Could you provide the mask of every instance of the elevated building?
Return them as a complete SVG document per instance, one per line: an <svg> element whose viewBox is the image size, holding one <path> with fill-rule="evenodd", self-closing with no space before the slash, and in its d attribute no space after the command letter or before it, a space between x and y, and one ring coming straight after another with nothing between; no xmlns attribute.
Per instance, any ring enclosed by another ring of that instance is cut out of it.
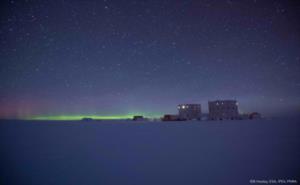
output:
<svg viewBox="0 0 300 185"><path fill-rule="evenodd" d="M201 120L201 113L202 115L201 108L201 104L179 104L178 107L178 115L180 120Z"/></svg>
<svg viewBox="0 0 300 185"><path fill-rule="evenodd" d="M236 100L218 100L214 101L210 101L208 102L209 114L209 119L212 120L232 120L239 119L238 104Z"/></svg>

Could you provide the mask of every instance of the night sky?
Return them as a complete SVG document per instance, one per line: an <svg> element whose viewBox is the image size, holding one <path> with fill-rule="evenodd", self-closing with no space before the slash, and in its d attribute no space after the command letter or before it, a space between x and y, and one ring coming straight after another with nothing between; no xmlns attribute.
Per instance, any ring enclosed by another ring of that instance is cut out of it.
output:
<svg viewBox="0 0 300 185"><path fill-rule="evenodd" d="M14 0L8 1L2 0L1 4L0 23L0 118L8 118L29 119L63 115L68 117L92 115L125 117L134 114L141 114L147 116L160 116L166 113L176 113L177 103L201 103L203 111L207 113L207 101L219 99L237 99L240 112L250 112L257 111L266 116L300 114L300 1L258 1L229 0L225 1L201 0L102 0L68 0L52 1Z"/></svg>

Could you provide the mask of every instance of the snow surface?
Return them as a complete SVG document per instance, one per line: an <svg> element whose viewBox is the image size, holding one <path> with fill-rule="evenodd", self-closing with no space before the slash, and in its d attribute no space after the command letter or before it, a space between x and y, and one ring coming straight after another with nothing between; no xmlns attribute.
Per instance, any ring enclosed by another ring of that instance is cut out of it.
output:
<svg viewBox="0 0 300 185"><path fill-rule="evenodd" d="M300 123L298 119L289 120L277 119L279 120L216 121L164 122L103 121L76 122L32 121L0 121L0 184L73 185L108 185L112 184L123 185L181 185L216 184L250 184L249 179L296 179L300 184Z"/></svg>

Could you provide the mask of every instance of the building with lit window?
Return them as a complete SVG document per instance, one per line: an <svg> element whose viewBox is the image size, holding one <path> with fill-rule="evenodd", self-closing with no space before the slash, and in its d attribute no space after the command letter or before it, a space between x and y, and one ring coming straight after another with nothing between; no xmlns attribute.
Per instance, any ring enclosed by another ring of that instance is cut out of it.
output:
<svg viewBox="0 0 300 185"><path fill-rule="evenodd" d="M232 120L239 119L238 104L236 100L218 100L214 101L210 101L208 102L209 114L209 119L212 120Z"/></svg>
<svg viewBox="0 0 300 185"><path fill-rule="evenodd" d="M201 104L182 104L178 105L178 115L180 120L201 120Z"/></svg>

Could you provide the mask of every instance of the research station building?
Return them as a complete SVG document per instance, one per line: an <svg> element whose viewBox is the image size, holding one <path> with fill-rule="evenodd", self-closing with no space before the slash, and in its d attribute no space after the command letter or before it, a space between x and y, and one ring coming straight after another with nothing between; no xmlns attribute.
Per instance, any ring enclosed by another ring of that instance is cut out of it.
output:
<svg viewBox="0 0 300 185"><path fill-rule="evenodd" d="M178 107L178 115L180 120L201 120L201 113L202 115L201 108L201 104L179 104Z"/></svg>
<svg viewBox="0 0 300 185"><path fill-rule="evenodd" d="M238 104L236 100L218 100L214 101L210 101L208 102L209 114L209 119L212 120L232 120L239 119Z"/></svg>

